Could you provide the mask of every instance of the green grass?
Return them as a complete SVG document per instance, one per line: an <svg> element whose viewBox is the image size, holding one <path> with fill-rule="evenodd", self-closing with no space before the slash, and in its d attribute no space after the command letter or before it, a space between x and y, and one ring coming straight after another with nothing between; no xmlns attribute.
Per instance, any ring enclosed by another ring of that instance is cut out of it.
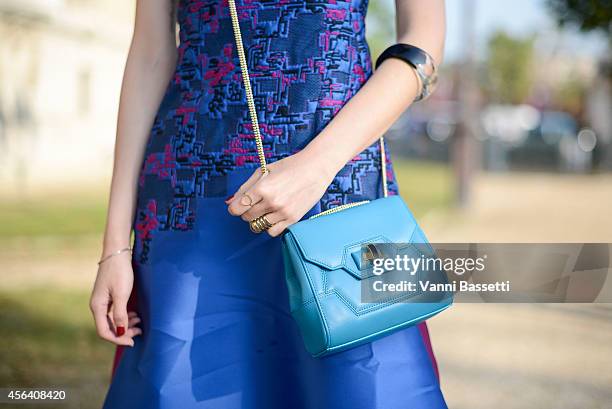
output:
<svg viewBox="0 0 612 409"><path fill-rule="evenodd" d="M98 192L68 192L16 200L0 200L0 240L17 236L28 237L45 236L66 237L91 234L98 234L103 231L106 214L106 190L101 188ZM449 206L451 200L451 192L452 175L447 165L418 161L410 161L398 158L394 162L394 166L400 186L401 193L417 217L432 209Z"/></svg>
<svg viewBox="0 0 612 409"><path fill-rule="evenodd" d="M69 236L96 233L103 231L106 214L106 199L101 194L96 196L82 192L69 192L62 195L53 195L16 200L0 200L0 239L14 236Z"/></svg>
<svg viewBox="0 0 612 409"><path fill-rule="evenodd" d="M399 185L401 195L412 211L417 218L422 216L431 210L443 208L448 208L452 205L453 185L453 177L451 168L447 165L433 162L417 161L396 158L394 161L394 168Z"/></svg>
<svg viewBox="0 0 612 409"><path fill-rule="evenodd" d="M5 387L49 387L68 388L77 392L83 408L95 408L100 407L108 384L114 349L112 345L101 340L96 336L88 305L89 293L84 291L70 291L54 288L31 288L26 290L0 292L0 326L3 334L0 338L0 386ZM26 408L22 404L18 408Z"/></svg>

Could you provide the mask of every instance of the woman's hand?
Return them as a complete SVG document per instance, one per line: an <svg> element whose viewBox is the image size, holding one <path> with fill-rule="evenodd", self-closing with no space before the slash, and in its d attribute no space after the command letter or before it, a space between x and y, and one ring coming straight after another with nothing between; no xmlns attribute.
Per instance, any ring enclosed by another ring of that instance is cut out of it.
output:
<svg viewBox="0 0 612 409"><path fill-rule="evenodd" d="M326 168L321 161L300 151L293 155L272 163L268 165L269 173L265 175L258 169L253 174L227 202L229 213L235 216L240 216L246 223L260 216L266 215L266 219L273 225L267 232L274 237L280 235L288 226L297 222L320 200L333 179L335 172Z"/></svg>
<svg viewBox="0 0 612 409"><path fill-rule="evenodd" d="M127 304L133 285L133 273L129 251L112 257L100 264L90 301L90 308L94 317L97 333L101 338L118 345L134 346L133 338L143 332L136 325L141 321L136 312L127 312Z"/></svg>

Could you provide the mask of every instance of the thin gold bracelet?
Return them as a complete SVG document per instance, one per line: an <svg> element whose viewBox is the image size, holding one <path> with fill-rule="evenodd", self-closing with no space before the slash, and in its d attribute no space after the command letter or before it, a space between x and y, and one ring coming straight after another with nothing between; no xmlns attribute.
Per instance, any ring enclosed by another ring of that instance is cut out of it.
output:
<svg viewBox="0 0 612 409"><path fill-rule="evenodd" d="M116 256L124 252L129 251L130 251L131 253L132 249L131 247L127 247L122 249L121 249L111 253L99 260L97 264L99 265L110 258L114 256Z"/></svg>

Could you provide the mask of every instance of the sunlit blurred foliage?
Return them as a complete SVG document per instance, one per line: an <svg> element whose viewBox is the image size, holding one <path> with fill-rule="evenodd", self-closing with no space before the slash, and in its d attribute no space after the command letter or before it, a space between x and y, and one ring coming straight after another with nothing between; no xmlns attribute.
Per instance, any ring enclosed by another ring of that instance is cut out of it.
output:
<svg viewBox="0 0 612 409"><path fill-rule="evenodd" d="M526 99L530 92L533 81L533 71L532 67L533 55L533 38L515 38L501 31L492 35L488 44L487 77L489 96L492 101L504 103L521 103Z"/></svg>
<svg viewBox="0 0 612 409"><path fill-rule="evenodd" d="M394 2L389 0L370 0L368 10L366 24L366 32L368 43L370 47L372 58L374 61L385 48L394 43L395 35L395 21Z"/></svg>

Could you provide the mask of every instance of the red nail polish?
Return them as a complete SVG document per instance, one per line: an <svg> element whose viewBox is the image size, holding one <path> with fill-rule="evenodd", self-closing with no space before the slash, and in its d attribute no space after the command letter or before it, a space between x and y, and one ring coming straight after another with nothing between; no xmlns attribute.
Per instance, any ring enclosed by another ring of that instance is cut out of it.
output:
<svg viewBox="0 0 612 409"><path fill-rule="evenodd" d="M233 195L229 196L229 197L225 199L225 203L227 203L235 196Z"/></svg>
<svg viewBox="0 0 612 409"><path fill-rule="evenodd" d="M125 333L125 327L123 326L118 326L117 329L117 336L123 336Z"/></svg>

